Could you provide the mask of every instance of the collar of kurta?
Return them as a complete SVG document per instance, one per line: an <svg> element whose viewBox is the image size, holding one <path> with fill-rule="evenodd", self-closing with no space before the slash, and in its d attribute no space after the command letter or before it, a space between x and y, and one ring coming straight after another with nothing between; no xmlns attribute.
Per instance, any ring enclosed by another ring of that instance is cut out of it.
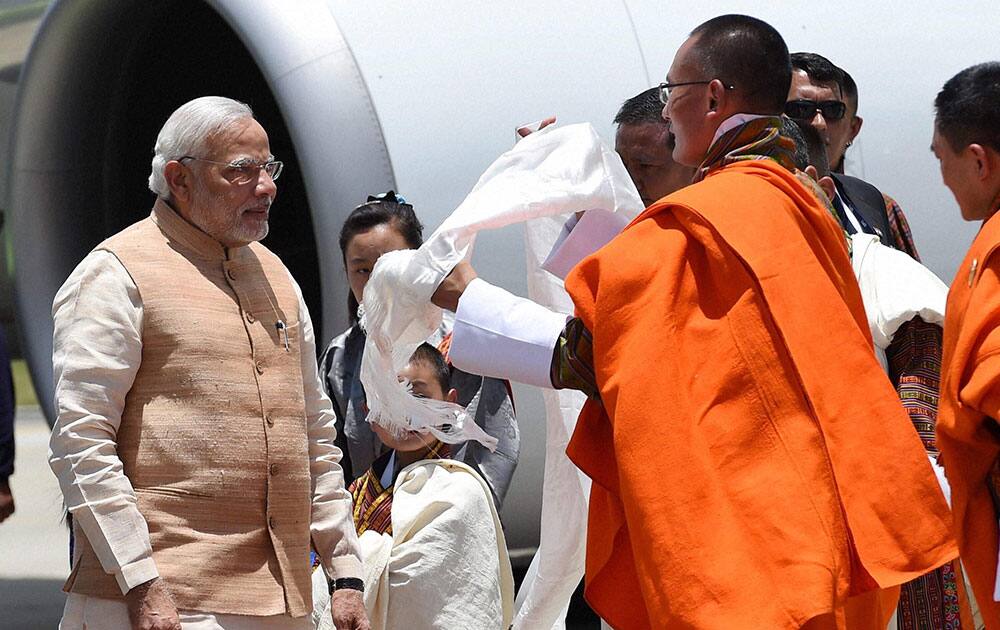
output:
<svg viewBox="0 0 1000 630"><path fill-rule="evenodd" d="M157 198L152 210L151 217L153 221L168 238L201 258L211 260L227 260L239 258L247 247L227 248L218 241L185 219L162 198Z"/></svg>
<svg viewBox="0 0 1000 630"><path fill-rule="evenodd" d="M711 171L737 161L772 159L791 171L795 171L794 160L795 144L793 139L781 134L782 120L779 116L763 116L738 114L724 122L720 127L721 134L717 135L696 174L695 181L700 181Z"/></svg>

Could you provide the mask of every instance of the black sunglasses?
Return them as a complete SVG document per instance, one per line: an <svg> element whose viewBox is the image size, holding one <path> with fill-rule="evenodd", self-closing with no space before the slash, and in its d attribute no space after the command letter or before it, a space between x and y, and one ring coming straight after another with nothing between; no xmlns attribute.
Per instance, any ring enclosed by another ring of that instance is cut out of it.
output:
<svg viewBox="0 0 1000 630"><path fill-rule="evenodd" d="M785 114L792 119L810 121L814 116L818 110L826 120L839 120L843 118L846 112L846 103L834 100L819 101L799 99L786 102L784 109Z"/></svg>

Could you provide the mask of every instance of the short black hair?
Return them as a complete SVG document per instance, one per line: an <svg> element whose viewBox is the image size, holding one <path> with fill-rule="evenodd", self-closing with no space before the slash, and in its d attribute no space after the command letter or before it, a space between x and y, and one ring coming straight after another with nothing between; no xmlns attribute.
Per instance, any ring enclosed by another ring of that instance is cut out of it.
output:
<svg viewBox="0 0 1000 630"><path fill-rule="evenodd" d="M791 139L793 141L795 149L793 156L793 160L797 169L804 170L809 164L809 156L806 141L802 134L802 127L785 114L780 116L781 121L780 134Z"/></svg>
<svg viewBox="0 0 1000 630"><path fill-rule="evenodd" d="M390 190L385 193L369 197L367 201L354 209L343 223L339 237L339 243L342 254L342 258L346 269L346 247L355 236L366 232L379 225L389 224L402 236L410 248L417 249L422 245L422 234L423 226L417 218L412 206ZM358 303L350 289L348 295L348 304L349 318L352 324L357 320Z"/></svg>
<svg viewBox="0 0 1000 630"><path fill-rule="evenodd" d="M810 165L816 168L818 176L822 178L830 174L830 168L825 143L818 131L811 124L801 124L787 117L783 117L783 122L787 120L787 129L783 127L782 133L791 136L796 143L795 161L797 168L804 171L806 167Z"/></svg>
<svg viewBox="0 0 1000 630"><path fill-rule="evenodd" d="M845 69L840 69L843 75L842 90L842 97L849 103L853 102L854 110L854 114L857 114L858 102L858 91L856 83L849 73Z"/></svg>
<svg viewBox="0 0 1000 630"><path fill-rule="evenodd" d="M804 72L814 81L836 83L842 97L845 91L843 70L838 67L825 57L816 53L808 52L797 52L790 55L792 70L800 70Z"/></svg>
<svg viewBox="0 0 1000 630"><path fill-rule="evenodd" d="M935 123L938 133L945 138L956 153L973 143L981 144L1000 152L1000 62L988 62L966 68L947 81L935 99L936 118Z"/></svg>
<svg viewBox="0 0 1000 630"><path fill-rule="evenodd" d="M644 91L624 101L614 119L614 124L621 125L628 125L650 123L658 123L666 125L666 121L663 118L662 113L664 106L660 99L658 86Z"/></svg>
<svg viewBox="0 0 1000 630"><path fill-rule="evenodd" d="M443 394L447 395L450 389L451 376L450 369L444 359L442 353L429 343L425 342L418 346L409 359L409 363L421 364L431 368L434 377L440 386Z"/></svg>
<svg viewBox="0 0 1000 630"><path fill-rule="evenodd" d="M735 86L749 109L746 113L779 115L783 110L791 82L791 66L787 46L778 31L764 21L749 16L732 14L716 17L702 24L691 32L691 37L698 37L698 51L703 68L708 74L707 78L716 78Z"/></svg>

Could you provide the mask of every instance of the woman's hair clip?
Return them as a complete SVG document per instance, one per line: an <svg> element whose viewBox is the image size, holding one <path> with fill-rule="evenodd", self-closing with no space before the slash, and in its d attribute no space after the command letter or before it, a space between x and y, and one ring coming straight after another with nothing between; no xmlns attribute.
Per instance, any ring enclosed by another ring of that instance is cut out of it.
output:
<svg viewBox="0 0 1000 630"><path fill-rule="evenodd" d="M367 202L379 202L383 201L409 205L402 195L397 195L394 191L390 190L383 193L368 196Z"/></svg>

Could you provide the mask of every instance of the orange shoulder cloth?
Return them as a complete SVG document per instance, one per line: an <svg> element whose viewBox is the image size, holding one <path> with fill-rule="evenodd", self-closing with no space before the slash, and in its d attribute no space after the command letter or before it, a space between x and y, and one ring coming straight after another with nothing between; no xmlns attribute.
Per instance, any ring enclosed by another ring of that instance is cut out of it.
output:
<svg viewBox="0 0 1000 630"><path fill-rule="evenodd" d="M587 601L614 627L795 627L841 606L847 596L914 578L958 555L949 531L951 519L919 439L874 355L861 299L840 228L810 190L791 173L769 160L735 162L650 207L610 244L581 263L566 281L578 314L593 334L595 371L604 404L587 404L567 452L593 480L587 548Z"/></svg>
<svg viewBox="0 0 1000 630"><path fill-rule="evenodd" d="M1000 250L1000 216L995 215L983 225L958 270L950 288L945 320L937 441L952 493L952 504L956 533L963 560L984 620L989 628L1000 628L1000 603L993 601L998 552L998 531L996 510L990 488L1000 489L996 468L1000 454L1000 433L997 421L1000 417Z"/></svg>

